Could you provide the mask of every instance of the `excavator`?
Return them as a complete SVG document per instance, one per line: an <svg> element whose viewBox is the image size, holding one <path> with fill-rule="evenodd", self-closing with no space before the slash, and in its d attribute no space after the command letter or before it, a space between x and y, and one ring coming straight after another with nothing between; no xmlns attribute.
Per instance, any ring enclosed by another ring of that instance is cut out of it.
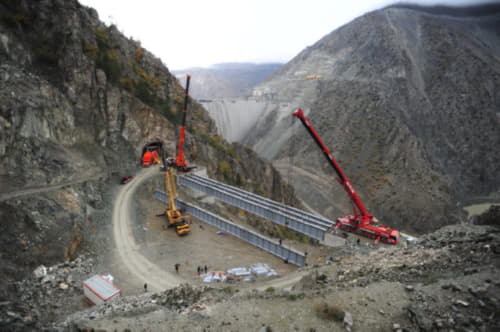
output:
<svg viewBox="0 0 500 332"><path fill-rule="evenodd" d="M175 175L174 160L171 158L166 159L163 155L163 166L162 170L164 171L165 175L165 185L166 191L168 195L168 206L165 212L168 220L168 227L175 227L176 234L180 236L184 236L190 233L189 216L179 209L177 207L175 203L175 199L177 195L175 179Z"/></svg>
<svg viewBox="0 0 500 332"><path fill-rule="evenodd" d="M186 120L188 109L189 93L190 79L191 77L188 73L186 76L186 83L185 92L184 105L182 113L182 117L181 124L179 130L179 138L177 150L177 155L174 161L173 166L180 171L184 172L188 172L197 167L195 166L189 166L186 161L184 157L184 152L183 148L185 139L186 124Z"/></svg>
<svg viewBox="0 0 500 332"><path fill-rule="evenodd" d="M339 229L361 235L375 240L375 243L381 242L391 244L397 244L399 241L399 231L386 226L381 225L377 219L371 214L367 210L349 180L332 154L301 109L299 108L292 115L299 118L307 130L321 150L328 161L335 171L338 177L338 181L346 191L354 205L353 210L354 215L346 215L337 219L334 229Z"/></svg>

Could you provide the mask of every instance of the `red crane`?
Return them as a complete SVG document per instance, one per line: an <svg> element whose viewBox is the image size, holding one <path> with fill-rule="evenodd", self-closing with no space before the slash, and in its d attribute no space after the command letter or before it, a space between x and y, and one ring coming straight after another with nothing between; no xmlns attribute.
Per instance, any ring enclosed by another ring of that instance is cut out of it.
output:
<svg viewBox="0 0 500 332"><path fill-rule="evenodd" d="M339 228L343 230L355 233L374 239L376 242L381 241L385 243L396 244L399 242L399 231L393 229L389 227L379 224L377 219L371 214L366 209L351 183L330 151L312 125L306 117L301 109L297 109L292 115L299 118L305 127L321 150L331 166L333 167L338 177L338 181L346 191L354 205L353 209L354 215L347 215L337 219L335 229Z"/></svg>
<svg viewBox="0 0 500 332"><path fill-rule="evenodd" d="M177 151L177 155L174 161L175 168L179 170L184 172L188 172L197 166L188 166L188 165L184 157L184 153L183 149L185 138L186 124L186 120L188 109L189 91L190 79L191 77L188 73L186 76L186 83L185 92L184 105L182 113L182 118L180 127L179 132L179 138Z"/></svg>

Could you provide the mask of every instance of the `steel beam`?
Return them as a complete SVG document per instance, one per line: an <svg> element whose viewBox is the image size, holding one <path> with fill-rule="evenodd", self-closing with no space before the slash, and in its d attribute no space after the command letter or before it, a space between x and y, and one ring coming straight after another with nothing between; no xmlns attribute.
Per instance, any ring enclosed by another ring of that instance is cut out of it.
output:
<svg viewBox="0 0 500 332"><path fill-rule="evenodd" d="M216 190L229 192L244 198L247 200L257 202L262 205L282 212L288 215L292 215L301 219L305 222L319 226L328 228L332 227L335 223L328 219L308 213L304 211L276 202L272 200L238 188L217 181L204 176L200 176L195 174L190 174L183 177L188 177L211 188Z"/></svg>
<svg viewBox="0 0 500 332"><path fill-rule="evenodd" d="M285 205L243 190L235 187L230 186L208 178L195 175L178 176L178 184L203 192L216 198L224 202L269 220L277 224L282 225L311 237L320 241L324 241L325 232L329 230L335 224L331 221Z"/></svg>
<svg viewBox="0 0 500 332"><path fill-rule="evenodd" d="M306 261L306 255L297 251L292 248L281 245L276 241L225 219L201 208L184 202L179 199L175 199L176 205L190 215L200 220L216 227L224 231L272 254L290 263L300 266L304 266ZM164 192L156 189L155 194L155 198L168 204L168 195Z"/></svg>

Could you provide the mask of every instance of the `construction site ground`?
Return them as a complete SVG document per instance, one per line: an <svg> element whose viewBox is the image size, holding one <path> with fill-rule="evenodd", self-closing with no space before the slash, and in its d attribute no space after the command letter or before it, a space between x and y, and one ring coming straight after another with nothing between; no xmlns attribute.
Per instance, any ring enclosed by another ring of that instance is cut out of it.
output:
<svg viewBox="0 0 500 332"><path fill-rule="evenodd" d="M345 247L337 249L300 243L285 243L309 252L307 267L298 268L229 235L217 235L218 230L193 219L191 235L181 238L171 229L164 229L165 217L155 216L165 208L151 196L153 192L163 181L157 167L140 170L131 182L123 186L111 188L110 202L112 214L104 218L92 238L103 247L96 246L95 254L48 268L45 276L31 278L15 285L25 295L23 312L9 304L8 319L33 324L42 320L57 324L58 330L93 329L145 331L257 331L261 330L284 331L412 331L431 330L435 326L443 326L441 330L472 331L498 330L498 254L498 231L482 226L454 225L420 238L414 244L395 246L376 245L380 250L373 250L368 242L358 243L351 234ZM280 273L280 277L249 282L204 284L195 267L207 265L211 272L255 263L266 263ZM115 284L123 290L123 297L102 305L90 307L81 290L81 282L95 273L113 275ZM325 302L334 316L323 317ZM175 263L181 264L179 273L175 273ZM338 321L337 314L346 315ZM149 285L146 293L144 283Z"/></svg>
<svg viewBox="0 0 500 332"><path fill-rule="evenodd" d="M124 295L132 295L144 292L144 284L155 274L155 278L163 278L177 284L186 282L192 284L203 284L203 274L198 275L196 267L207 267L208 271L220 271L225 272L231 268L248 266L257 263L265 263L282 276L298 269L298 267L249 244L231 235L221 232L216 228L194 218L191 219L191 232L188 236L179 237L172 228L167 228L166 216L157 216L165 211L166 205L154 199L153 195L154 189L158 188L158 183L162 183L163 175L156 166L140 171L131 183L124 185L120 190L127 190L126 186L135 185L128 208L129 220L128 240L133 238L135 251L139 253L159 268L155 270L141 267L141 271L134 277L120 261L118 249L113 250L106 261L115 279L115 283L122 289ZM285 239L282 244L308 253L308 264L322 263L334 249ZM257 287L256 282L240 281L231 285L245 287ZM228 286L227 282L222 283L210 283L210 285L223 287ZM270 278L258 277L257 283L264 282ZM175 270L175 264L180 264L178 274ZM134 253L130 252L124 256L130 258ZM114 220L114 222L124 223L126 220ZM121 199L119 194L117 200Z"/></svg>

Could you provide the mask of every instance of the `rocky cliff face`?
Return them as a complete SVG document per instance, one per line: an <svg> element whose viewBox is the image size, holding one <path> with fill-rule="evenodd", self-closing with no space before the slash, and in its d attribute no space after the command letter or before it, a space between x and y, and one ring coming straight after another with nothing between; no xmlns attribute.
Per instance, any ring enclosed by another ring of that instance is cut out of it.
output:
<svg viewBox="0 0 500 332"><path fill-rule="evenodd" d="M243 142L252 146L261 155L281 166L284 174L288 173L300 195L312 207L333 218L351 210L344 193L332 178L332 173L314 143L300 123L290 115L298 107L303 108L352 181L371 212L389 225L420 232L458 221L463 216L456 205L475 195L485 195L500 188L497 168L500 162L496 147L500 146L500 41L499 36L500 16L498 7L490 7L489 15L481 16L438 14L413 8L388 8L370 13L336 30L302 52L255 90L275 103L274 107L269 107L253 133Z"/></svg>
<svg viewBox="0 0 500 332"><path fill-rule="evenodd" d="M2 297L10 291L9 280L21 278L39 264L52 264L57 261L74 258L77 251L90 245L96 231L96 212L106 209L106 199L103 195L117 182L118 176L133 172L139 165L140 152L144 144L153 140L165 141L169 154L175 153L175 121L182 108L184 90L160 60L141 47L139 42L125 38L114 26L107 27L99 21L96 11L82 6L76 1L49 0L32 2L34 1L0 1L0 167L0 243L4 250L1 257ZM210 175L232 181L251 190L258 190L278 200L290 196L290 190L268 163L262 161L252 152L237 146L232 146L216 135L215 126L206 112L194 101L190 106L186 144L187 158L196 164L206 166ZM260 167L261 173L248 169L248 159Z"/></svg>

